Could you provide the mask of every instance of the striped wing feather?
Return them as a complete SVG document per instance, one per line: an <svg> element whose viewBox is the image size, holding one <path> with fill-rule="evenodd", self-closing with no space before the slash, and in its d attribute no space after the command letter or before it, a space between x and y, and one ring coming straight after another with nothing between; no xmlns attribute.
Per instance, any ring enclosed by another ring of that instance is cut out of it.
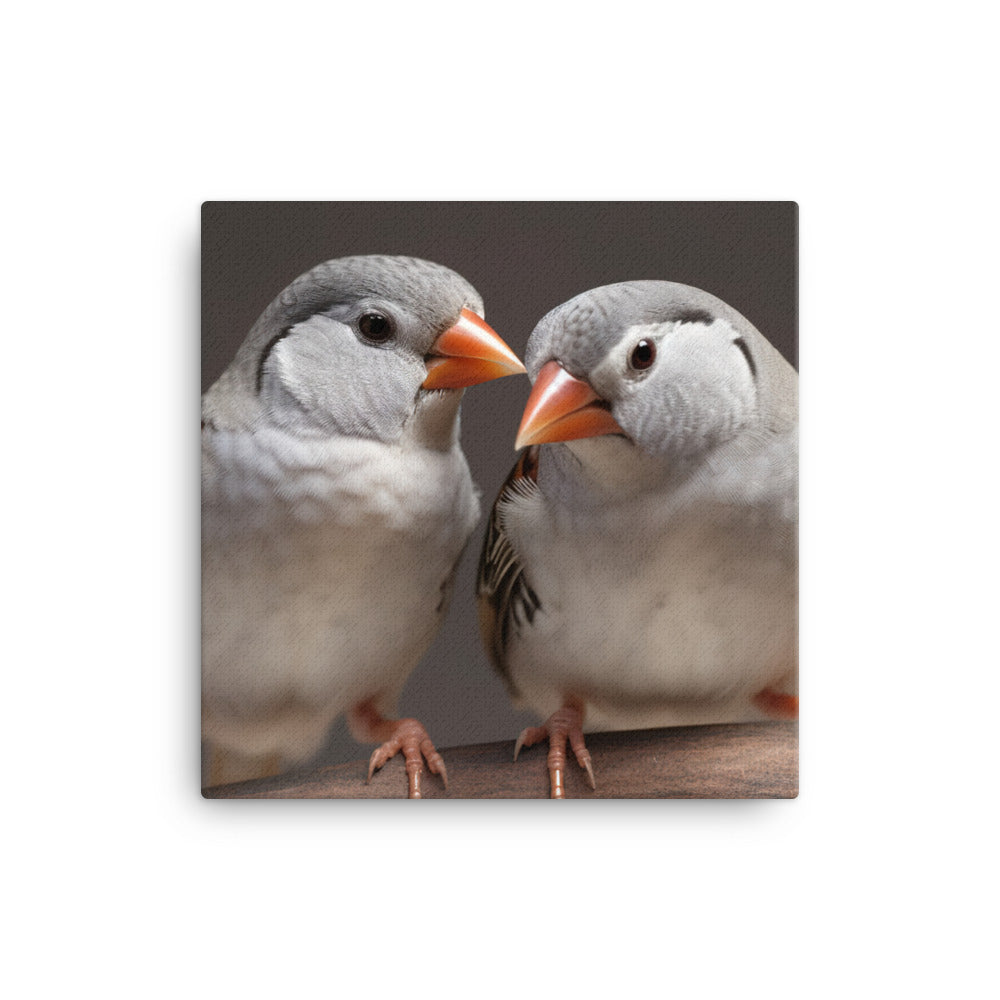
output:
<svg viewBox="0 0 1000 1000"><path fill-rule="evenodd" d="M491 511L479 565L477 587L480 627L491 660L511 691L515 693L506 663L506 649L513 630L520 630L526 623L530 625L541 605L538 597L526 579L523 568L502 526L502 510L505 505L537 491L538 447L534 446L523 451L500 491Z"/></svg>

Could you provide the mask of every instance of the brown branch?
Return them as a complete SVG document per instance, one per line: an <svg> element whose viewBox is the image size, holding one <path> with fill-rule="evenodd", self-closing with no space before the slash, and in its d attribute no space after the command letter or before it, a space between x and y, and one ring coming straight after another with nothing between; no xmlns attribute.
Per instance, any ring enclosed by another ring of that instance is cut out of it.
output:
<svg viewBox="0 0 1000 1000"><path fill-rule="evenodd" d="M588 734L586 738L596 775L597 791L591 790L571 756L565 782L568 798L792 798L798 794L798 768L797 723L769 722ZM422 785L424 798L546 798L549 790L545 745L523 751L515 764L512 741L455 747L441 751L448 767L449 786L446 792L440 779L425 770ZM207 798L403 798L406 794L406 777L401 757L395 757L366 785L368 758L312 771L300 771L265 779L204 789Z"/></svg>

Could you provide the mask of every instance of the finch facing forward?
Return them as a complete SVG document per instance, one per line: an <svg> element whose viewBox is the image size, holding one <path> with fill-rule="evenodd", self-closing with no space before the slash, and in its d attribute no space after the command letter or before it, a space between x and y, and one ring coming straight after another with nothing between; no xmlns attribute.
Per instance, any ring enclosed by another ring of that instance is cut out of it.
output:
<svg viewBox="0 0 1000 1000"><path fill-rule="evenodd" d="M478 589L485 642L516 703L536 710L548 722L523 732L514 752L548 737L551 796L562 798L566 740L595 784L583 731L717 723L794 717L797 712L797 373L741 314L705 291L672 282L633 281L590 290L551 311L534 329L525 354L533 385L515 446L525 448L493 507L480 564Z"/></svg>

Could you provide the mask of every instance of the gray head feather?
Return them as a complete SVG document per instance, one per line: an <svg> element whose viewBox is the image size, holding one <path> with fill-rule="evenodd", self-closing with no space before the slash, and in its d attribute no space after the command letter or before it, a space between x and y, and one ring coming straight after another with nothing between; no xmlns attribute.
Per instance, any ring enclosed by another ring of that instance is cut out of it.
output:
<svg viewBox="0 0 1000 1000"><path fill-rule="evenodd" d="M371 255L341 258L323 262L292 281L266 308L255 323L228 368L203 398L203 418L220 427L252 426L265 416L259 393L260 367L270 345L289 328L319 314L366 299L393 303L407 316L409 326L420 332L411 345L416 354L426 353L436 336L456 321L463 307L483 315L482 298L466 280L445 266L412 257Z"/></svg>
<svg viewBox="0 0 1000 1000"><path fill-rule="evenodd" d="M526 347L525 364L532 381L547 361L557 359L570 373L582 377L590 376L620 343L629 328L646 325L699 323L708 325L722 319L744 340L757 384L757 407L760 420L765 429L777 431L792 426L797 419L797 374L787 361L745 317L719 298L698 288L674 282L643 280L603 286L585 292L550 311L536 326Z"/></svg>

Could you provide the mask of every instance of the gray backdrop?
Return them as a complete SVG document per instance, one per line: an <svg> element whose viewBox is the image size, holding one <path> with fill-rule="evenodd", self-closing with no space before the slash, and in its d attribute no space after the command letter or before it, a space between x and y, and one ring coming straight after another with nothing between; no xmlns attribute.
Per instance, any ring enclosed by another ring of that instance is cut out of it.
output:
<svg viewBox="0 0 1000 1000"><path fill-rule="evenodd" d="M207 202L202 211L202 392L220 375L260 312L292 279L323 260L354 254L380 253L419 256L451 267L472 283L484 298L487 321L520 357L535 323L550 309L588 288L628 279L664 279L695 285L721 298L743 313L793 364L797 364L797 206L791 202ZM483 498L483 518L462 559L451 607L441 632L404 689L400 710L423 721L438 747L514 738L535 717L512 709L502 683L493 672L479 638L474 593L475 573L487 511L514 461L513 440L529 390L527 378L513 376L468 390L462 408L462 443ZM333 728L322 762L334 763L367 756L339 720Z"/></svg>

